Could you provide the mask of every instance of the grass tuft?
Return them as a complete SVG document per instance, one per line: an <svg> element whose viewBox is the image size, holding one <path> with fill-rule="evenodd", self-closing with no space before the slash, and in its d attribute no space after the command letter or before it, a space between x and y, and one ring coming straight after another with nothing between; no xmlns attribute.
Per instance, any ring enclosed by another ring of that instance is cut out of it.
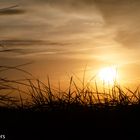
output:
<svg viewBox="0 0 140 140"><path fill-rule="evenodd" d="M82 86L80 86L75 82L74 78L77 78L75 77L70 77L70 81L67 90L61 90L60 85L60 83L58 89L52 87L50 81L49 77L47 77L47 84L34 77L33 75L26 71L20 68L20 67L25 65L20 65L18 66L12 67L4 66L0 66L0 73L4 72L5 71L13 69L17 71L19 71L29 76L30 78L21 79L15 80L6 78L1 76L0 79L0 107L11 108L20 109L22 110L43 111L63 110L68 111L90 109L95 110L99 108L116 108L121 106L125 106L140 105L140 91L138 86L133 92L131 89L127 88L123 88L118 84L115 81L115 84L107 89L104 86L102 92L100 90L96 81L94 87L90 85L91 83L89 82L85 83L85 72L84 70L84 75L82 81L81 79Z"/></svg>

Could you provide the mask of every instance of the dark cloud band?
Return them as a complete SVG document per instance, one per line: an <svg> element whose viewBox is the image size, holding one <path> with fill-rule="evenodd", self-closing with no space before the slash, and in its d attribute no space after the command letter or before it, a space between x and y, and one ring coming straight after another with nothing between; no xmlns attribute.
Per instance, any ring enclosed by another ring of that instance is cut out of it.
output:
<svg viewBox="0 0 140 140"><path fill-rule="evenodd" d="M18 15L16 14L20 15L18 14L23 14L27 11L23 10L13 9L8 9L10 10L0 11L0 15Z"/></svg>

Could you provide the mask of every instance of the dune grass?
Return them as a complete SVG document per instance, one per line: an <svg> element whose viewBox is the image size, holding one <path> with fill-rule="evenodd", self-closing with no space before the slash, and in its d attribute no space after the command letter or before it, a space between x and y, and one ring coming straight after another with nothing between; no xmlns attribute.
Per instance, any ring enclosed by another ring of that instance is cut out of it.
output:
<svg viewBox="0 0 140 140"><path fill-rule="evenodd" d="M54 111L52 110L60 111L58 110L72 111L76 110L77 111L90 109L91 110L102 108L116 108L121 106L127 106L140 105L140 94L139 87L135 88L137 89L133 91L131 89L127 88L122 88L119 84L115 83L113 86L108 89L103 88L102 92L101 90L100 92L98 85L95 80L94 85L90 86L91 82L85 82L85 73L84 75L80 86L75 82L74 78L77 78L73 76L71 77L70 78L69 85L67 89L65 90L61 90L59 86L55 88L51 85L49 77L47 77L47 83L44 83L31 74L29 72L25 71L21 68L20 67L25 65L19 65L14 67L6 66L0 66L0 75L1 73L0 80L0 107L3 108L27 110L38 111ZM14 70L25 74L27 78L14 80L7 78L3 77L2 74L4 72L11 69L15 69Z"/></svg>

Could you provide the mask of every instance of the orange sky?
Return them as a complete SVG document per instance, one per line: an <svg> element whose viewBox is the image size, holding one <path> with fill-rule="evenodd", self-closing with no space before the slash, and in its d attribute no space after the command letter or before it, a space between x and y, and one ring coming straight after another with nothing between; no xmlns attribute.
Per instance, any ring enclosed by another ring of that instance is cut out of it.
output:
<svg viewBox="0 0 140 140"><path fill-rule="evenodd" d="M117 65L120 76L122 82L127 84L134 83L138 84L140 81L140 55L140 20L140 1L136 0L79 0L29 0L5 0L0 2L0 9L14 5L18 5L18 7L5 11L0 11L0 53L0 65L10 65L14 66L28 62L33 61L33 64L25 67L25 69L29 71L41 79L45 80L45 76L49 75L53 82L58 82L58 80L65 82L73 72L74 73L81 76L86 66L87 66L87 74L88 76L96 74L101 68L113 65Z"/></svg>

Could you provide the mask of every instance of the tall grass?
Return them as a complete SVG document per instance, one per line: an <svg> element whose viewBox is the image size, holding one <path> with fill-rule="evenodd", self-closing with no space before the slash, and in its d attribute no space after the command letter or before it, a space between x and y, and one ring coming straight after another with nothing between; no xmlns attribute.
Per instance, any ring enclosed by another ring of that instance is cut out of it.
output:
<svg viewBox="0 0 140 140"><path fill-rule="evenodd" d="M57 88L53 88L53 86L51 85L49 77L47 79L47 83L44 83L38 79L28 72L20 68L20 67L24 65L20 65L18 66L13 67L7 66L0 66L0 74L8 70L13 69L22 73L26 74L28 78L13 80L9 78L6 78L1 76L0 79L0 106L3 107L9 108L24 109L28 109L36 111L55 110L79 110L80 108L85 109L94 109L106 107L130 106L133 105L140 105L140 94L139 87L137 87L133 92L131 89L122 87L118 84L116 83L111 87L107 88L103 87L103 90L100 90L96 81L94 83L94 87L90 82L86 82L85 77L85 73L81 82L82 86L81 86L75 82L77 77L75 76L70 77L69 85L67 89L65 90L61 90L60 86ZM94 80L93 77L92 80Z"/></svg>

